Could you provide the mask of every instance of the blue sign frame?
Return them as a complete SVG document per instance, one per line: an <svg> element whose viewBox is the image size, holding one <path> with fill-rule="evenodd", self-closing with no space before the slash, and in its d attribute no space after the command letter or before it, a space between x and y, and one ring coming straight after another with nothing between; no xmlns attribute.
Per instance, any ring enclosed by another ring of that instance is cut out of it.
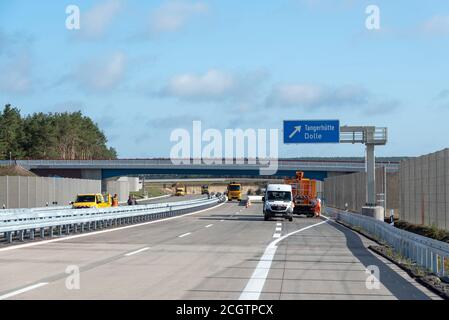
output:
<svg viewBox="0 0 449 320"><path fill-rule="evenodd" d="M340 143L340 120L284 120L284 144L308 144L331 143Z"/></svg>

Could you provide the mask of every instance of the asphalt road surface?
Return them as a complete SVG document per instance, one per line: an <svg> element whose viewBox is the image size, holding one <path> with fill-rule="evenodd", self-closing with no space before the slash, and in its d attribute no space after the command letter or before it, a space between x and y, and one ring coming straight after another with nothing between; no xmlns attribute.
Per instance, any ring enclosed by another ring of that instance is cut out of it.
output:
<svg viewBox="0 0 449 320"><path fill-rule="evenodd" d="M55 241L34 242L0 249L0 299L439 299L435 295L415 282L396 266L367 249L371 241L331 221L310 218L296 217L292 223L281 219L265 222L261 213L261 204L254 204L248 209L233 202L195 214L119 229L114 229L73 237L60 238ZM376 287L376 281L367 283L367 279L372 276L365 271L373 266L378 267L380 284ZM78 268L80 272L79 278L75 275Z"/></svg>

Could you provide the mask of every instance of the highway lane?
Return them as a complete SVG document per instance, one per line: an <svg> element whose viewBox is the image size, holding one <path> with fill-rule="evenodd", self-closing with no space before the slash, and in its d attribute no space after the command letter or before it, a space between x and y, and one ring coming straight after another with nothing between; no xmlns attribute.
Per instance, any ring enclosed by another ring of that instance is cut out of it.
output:
<svg viewBox="0 0 449 320"><path fill-rule="evenodd" d="M401 269L386 259L370 251L367 247L376 243L332 221L328 221L325 223L292 235L280 242L272 263L267 279L260 296L261 299L338 299L349 300L364 299L386 300L396 299L417 300L438 299L440 298L418 284ZM367 269L372 270L376 268L379 272L377 277L380 281L378 288L366 283L369 276ZM285 235L294 232L296 227L286 223Z"/></svg>
<svg viewBox="0 0 449 320"><path fill-rule="evenodd" d="M239 299L261 264L260 260L269 245L279 237L307 227L312 227L280 241L264 280L258 272L257 282L260 286L260 299L424 299L437 297L412 280L395 266L367 250L370 241L332 222L327 222L317 226L318 219L296 218L293 223L281 220L265 222L262 217L260 203L247 209L234 203L227 203L219 207L196 214L166 221L72 239L8 251L0 251L0 283L0 296L12 299ZM379 265L381 286L379 290L371 290L366 287L366 266ZM68 290L66 286L67 276L65 269L70 266L80 267L80 290Z"/></svg>

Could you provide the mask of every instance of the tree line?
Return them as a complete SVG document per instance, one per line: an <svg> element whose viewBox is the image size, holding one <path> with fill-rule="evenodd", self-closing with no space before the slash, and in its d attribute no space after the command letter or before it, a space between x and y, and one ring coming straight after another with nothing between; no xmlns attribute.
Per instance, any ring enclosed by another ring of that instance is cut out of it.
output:
<svg viewBox="0 0 449 320"><path fill-rule="evenodd" d="M71 160L90 160L113 159L117 158L116 150L107 146L107 138L97 125L89 117L85 116L80 112L48 113L36 113L22 117L19 109L7 104L0 114L0 159L5 160L10 158L15 159Z"/></svg>

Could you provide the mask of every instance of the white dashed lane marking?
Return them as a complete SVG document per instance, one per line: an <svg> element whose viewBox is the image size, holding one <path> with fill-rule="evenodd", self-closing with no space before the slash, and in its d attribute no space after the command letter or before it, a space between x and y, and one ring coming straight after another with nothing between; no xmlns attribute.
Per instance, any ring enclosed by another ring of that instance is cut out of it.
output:
<svg viewBox="0 0 449 320"><path fill-rule="evenodd" d="M187 233L186 233L179 236L179 238L183 238L187 236L191 235L191 232Z"/></svg>
<svg viewBox="0 0 449 320"><path fill-rule="evenodd" d="M140 249L126 254L124 255L128 257L142 252L146 251L150 249L149 247L147 247Z"/></svg>

